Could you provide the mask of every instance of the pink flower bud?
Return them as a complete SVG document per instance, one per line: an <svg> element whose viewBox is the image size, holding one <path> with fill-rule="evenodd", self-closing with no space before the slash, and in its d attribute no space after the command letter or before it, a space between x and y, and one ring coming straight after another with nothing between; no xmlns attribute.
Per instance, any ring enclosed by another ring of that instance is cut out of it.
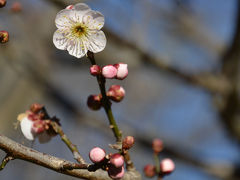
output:
<svg viewBox="0 0 240 180"><path fill-rule="evenodd" d="M74 5L70 5L68 6L64 9L70 9L70 10L74 8Z"/></svg>
<svg viewBox="0 0 240 180"><path fill-rule="evenodd" d="M158 139L154 139L152 143L152 147L153 151L157 154L161 152L163 149L163 144L162 140Z"/></svg>
<svg viewBox="0 0 240 180"><path fill-rule="evenodd" d="M116 167L117 168L119 168L123 166L124 164L124 157L118 153L113 154L110 158L110 163Z"/></svg>
<svg viewBox="0 0 240 180"><path fill-rule="evenodd" d="M117 73L117 69L112 65L107 65L103 67L102 70L102 75L106 78L111 79L116 77Z"/></svg>
<svg viewBox="0 0 240 180"><path fill-rule="evenodd" d="M43 105L36 103L35 103L30 106L30 110L34 113L38 113L43 107Z"/></svg>
<svg viewBox="0 0 240 180"><path fill-rule="evenodd" d="M89 153L89 156L90 160L94 163L98 163L104 160L106 155L105 151L102 149L98 147L93 148Z"/></svg>
<svg viewBox="0 0 240 180"><path fill-rule="evenodd" d="M22 6L20 2L14 2L11 7L12 12L20 12L22 10Z"/></svg>
<svg viewBox="0 0 240 180"><path fill-rule="evenodd" d="M0 31L0 43L5 43L9 41L9 33L6 31Z"/></svg>
<svg viewBox="0 0 240 180"><path fill-rule="evenodd" d="M107 93L107 96L112 100L116 102L119 102L124 98L125 94L125 90L119 85L112 85L109 89Z"/></svg>
<svg viewBox="0 0 240 180"><path fill-rule="evenodd" d="M101 107L102 106L101 101L102 96L100 95L90 95L88 98L87 103L88 107L93 110L99 110Z"/></svg>
<svg viewBox="0 0 240 180"><path fill-rule="evenodd" d="M101 67L97 65L94 65L90 67L90 71L91 75L96 76L101 74Z"/></svg>
<svg viewBox="0 0 240 180"><path fill-rule="evenodd" d="M165 175L169 174L174 171L175 167L175 166L174 162L170 159L167 158L167 159L162 160L160 163L160 168L161 172Z"/></svg>
<svg viewBox="0 0 240 180"><path fill-rule="evenodd" d="M27 116L29 120L34 121L40 120L40 119L39 115L34 113L30 111L28 111L28 116Z"/></svg>
<svg viewBox="0 0 240 180"><path fill-rule="evenodd" d="M155 166L151 165L152 164L147 164L144 168L144 173L146 177L150 177L150 178L155 176L156 175L156 171Z"/></svg>
<svg viewBox="0 0 240 180"><path fill-rule="evenodd" d="M5 0L0 0L0 8L4 7L6 5L7 1Z"/></svg>
<svg viewBox="0 0 240 180"><path fill-rule="evenodd" d="M45 129L45 124L46 126L45 121L41 120L37 120L36 122L35 120L32 126L32 130L35 134L39 134L43 132Z"/></svg>
<svg viewBox="0 0 240 180"><path fill-rule="evenodd" d="M128 65L123 63L117 63L119 64L114 64L114 66L117 70L117 73L116 78L120 80L122 80L126 78L128 74Z"/></svg>
<svg viewBox="0 0 240 180"><path fill-rule="evenodd" d="M123 166L118 168L117 168L114 166L110 164L109 166L108 173L109 177L110 177L115 180L119 180L119 179L123 178L124 174L124 167Z"/></svg>
<svg viewBox="0 0 240 180"><path fill-rule="evenodd" d="M134 144L135 141L133 136L128 136L126 137L125 137L122 143L122 148L126 150L130 149Z"/></svg>

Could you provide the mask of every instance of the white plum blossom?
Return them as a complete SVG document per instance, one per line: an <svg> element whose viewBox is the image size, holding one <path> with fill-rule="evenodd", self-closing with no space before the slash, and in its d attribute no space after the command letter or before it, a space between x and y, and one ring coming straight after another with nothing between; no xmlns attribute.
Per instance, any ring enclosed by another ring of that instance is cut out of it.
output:
<svg viewBox="0 0 240 180"><path fill-rule="evenodd" d="M106 39L105 35L101 29L104 24L104 16L99 12L91 10L85 3L79 3L73 6L69 6L65 9L61 10L57 15L55 20L56 26L59 29L54 32L53 38L53 42L56 48L63 50L67 50L70 55L80 58L84 56L89 51L96 53L101 51L105 48L106 44Z"/></svg>

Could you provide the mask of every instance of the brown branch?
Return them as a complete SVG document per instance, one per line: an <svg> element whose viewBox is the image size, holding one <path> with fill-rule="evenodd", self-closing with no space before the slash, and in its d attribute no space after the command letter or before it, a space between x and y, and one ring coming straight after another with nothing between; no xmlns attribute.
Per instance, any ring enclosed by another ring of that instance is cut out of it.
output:
<svg viewBox="0 0 240 180"><path fill-rule="evenodd" d="M8 154L11 154L12 157L16 159L20 159L26 161L42 166L60 173L75 177L86 179L95 180L112 180L108 176L106 172L102 170L98 170L94 172L90 172L85 168L89 167L89 165L76 165L76 164L69 161L52 156L39 152L35 150L22 145L2 135L0 135L0 148ZM125 173L123 180L141 180L141 175L136 171L130 171ZM72 170L64 169L64 167L71 167L72 165L73 169L75 165L79 168L82 166L83 169L75 169Z"/></svg>

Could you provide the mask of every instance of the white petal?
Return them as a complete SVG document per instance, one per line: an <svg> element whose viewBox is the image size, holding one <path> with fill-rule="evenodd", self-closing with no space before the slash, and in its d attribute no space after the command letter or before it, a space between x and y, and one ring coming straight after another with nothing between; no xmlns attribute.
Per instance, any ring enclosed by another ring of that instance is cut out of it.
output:
<svg viewBox="0 0 240 180"><path fill-rule="evenodd" d="M83 40L81 39L75 38L77 39L72 40L68 42L67 49L70 55L74 56L78 58L80 58L84 56L87 52L87 49L85 44Z"/></svg>
<svg viewBox="0 0 240 180"><path fill-rule="evenodd" d="M44 132L38 135L39 144L40 142L41 144L49 142L51 140L51 136L48 134L47 133L45 130Z"/></svg>
<svg viewBox="0 0 240 180"><path fill-rule="evenodd" d="M74 10L81 11L86 11L91 10L87 4L83 3L79 3L74 5Z"/></svg>
<svg viewBox="0 0 240 180"><path fill-rule="evenodd" d="M32 141L33 139L34 141L34 134L32 133L32 129L33 121L30 120L26 117L22 119L20 124L21 128L21 130L23 134L27 139Z"/></svg>
<svg viewBox="0 0 240 180"><path fill-rule="evenodd" d="M71 32L65 31L66 32L59 30L55 31L55 32L53 36L53 42L56 47L57 48L62 50L66 50L67 46L67 44L69 40L70 39L66 38L66 34L67 35Z"/></svg>
<svg viewBox="0 0 240 180"><path fill-rule="evenodd" d="M101 13L97 11L92 11L92 10L88 12L84 15L83 19L83 23L87 25L89 29L93 29L93 30L95 29L100 30L104 25L104 17Z"/></svg>
<svg viewBox="0 0 240 180"><path fill-rule="evenodd" d="M68 9L64 9L59 12L57 14L55 21L56 27L60 29L63 29L71 27L71 26L74 22L73 21L70 17L70 12L73 10Z"/></svg>
<svg viewBox="0 0 240 180"><path fill-rule="evenodd" d="M97 31L90 33L90 34L88 38L89 41L88 50L94 53L100 52L101 51L105 48L106 44L106 38L104 33L102 32L104 31Z"/></svg>
<svg viewBox="0 0 240 180"><path fill-rule="evenodd" d="M84 15L88 12L92 10L85 4L83 3L79 3L75 5L74 6L71 12L70 13L69 17L75 22L77 22L81 23Z"/></svg>

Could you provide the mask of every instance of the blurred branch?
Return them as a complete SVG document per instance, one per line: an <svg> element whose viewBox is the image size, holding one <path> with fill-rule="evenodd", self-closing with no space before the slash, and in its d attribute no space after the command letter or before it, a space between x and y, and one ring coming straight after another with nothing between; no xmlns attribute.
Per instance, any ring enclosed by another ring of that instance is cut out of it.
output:
<svg viewBox="0 0 240 180"><path fill-rule="evenodd" d="M240 116L239 115L240 110L239 91L239 68L240 62L239 64L240 58L240 3L238 0L237 3L237 8L236 25L234 35L232 41L232 42L229 47L226 51L222 58L222 73L227 77L229 82L231 83L231 91L223 97L223 107L220 111L221 116L223 124L225 125L229 133L230 134L240 142L240 132L239 123Z"/></svg>
<svg viewBox="0 0 240 180"><path fill-rule="evenodd" d="M52 156L37 151L22 145L2 135L0 135L0 148L8 154L11 154L11 158L12 157L16 159L19 159L33 163L42 166L60 173L75 177L86 179L97 180L111 180L111 178L109 178L108 174L102 170L98 170L94 172L90 172L85 168L89 166L88 165L84 166L81 167L84 169L75 169L72 170L64 169L64 167L68 167L72 165L73 169L76 164L69 161ZM130 171L125 173L123 180L141 180L141 175L136 171ZM80 168L79 165L76 165Z"/></svg>

